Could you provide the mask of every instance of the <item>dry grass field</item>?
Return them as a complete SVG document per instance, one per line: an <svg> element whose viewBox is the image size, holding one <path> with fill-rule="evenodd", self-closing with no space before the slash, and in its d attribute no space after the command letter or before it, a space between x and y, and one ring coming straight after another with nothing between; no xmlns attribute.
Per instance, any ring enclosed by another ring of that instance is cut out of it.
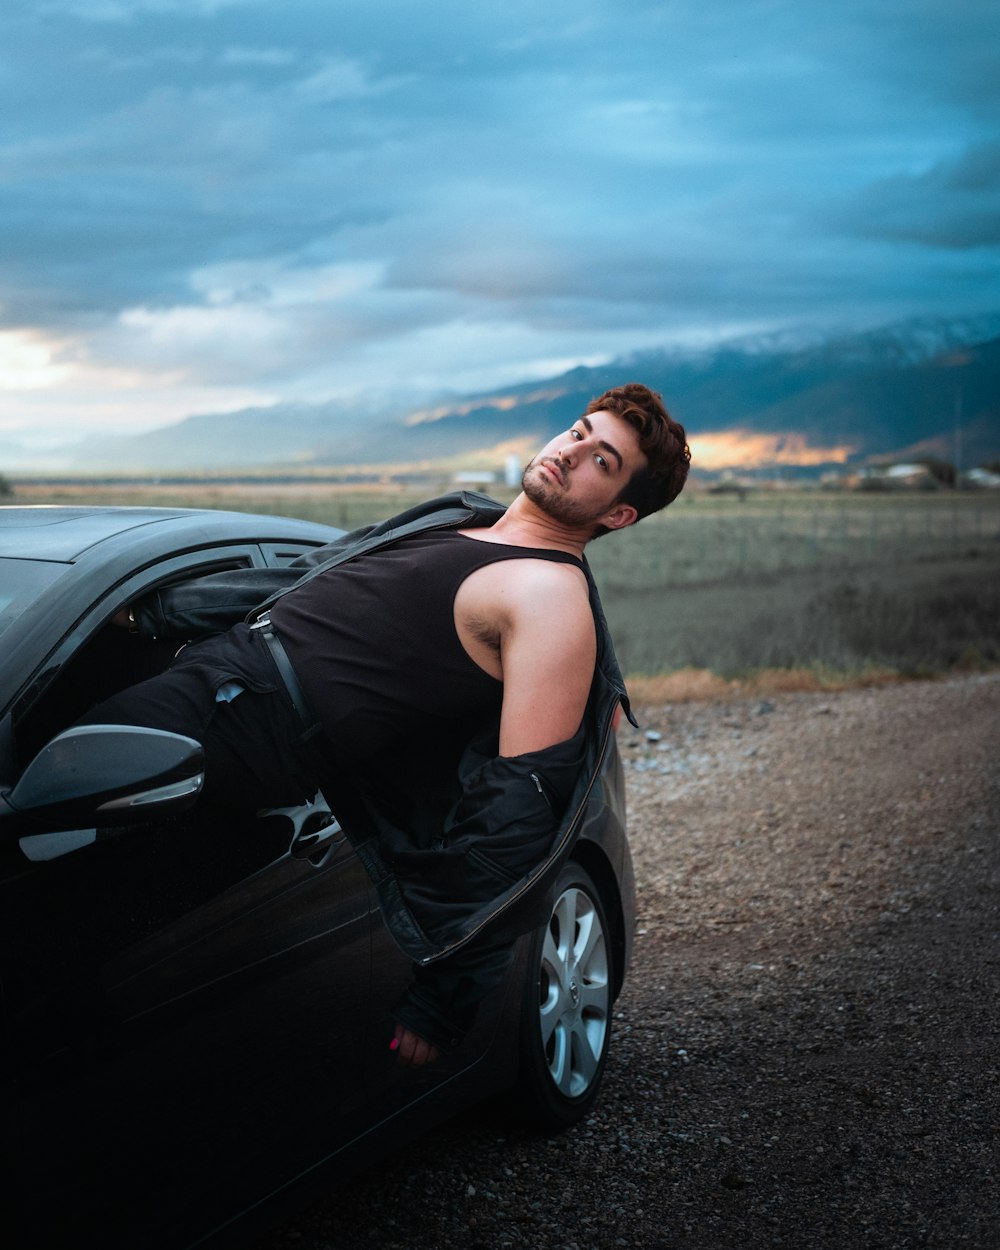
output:
<svg viewBox="0 0 1000 1250"><path fill-rule="evenodd" d="M994 665L1000 661L1000 500L969 494L914 496L804 494L721 501L695 496L687 506L651 519L621 538L619 551L596 543L591 556L624 668L629 674L653 676L682 669L709 670L723 678L759 679L764 670L804 670L805 685L821 685L882 674L915 676Z"/></svg>
<svg viewBox="0 0 1000 1250"><path fill-rule="evenodd" d="M920 676L993 667L1000 663L1000 497L984 492L897 493L885 494L759 491L742 498L691 489L669 509L628 532L594 543L588 552L630 685L642 694L673 699L698 698L725 688L759 689L822 688L902 676ZM36 486L19 482L14 502L204 506L300 516L347 528L384 517L421 497L398 486L348 486L305 480L298 482L151 483Z"/></svg>

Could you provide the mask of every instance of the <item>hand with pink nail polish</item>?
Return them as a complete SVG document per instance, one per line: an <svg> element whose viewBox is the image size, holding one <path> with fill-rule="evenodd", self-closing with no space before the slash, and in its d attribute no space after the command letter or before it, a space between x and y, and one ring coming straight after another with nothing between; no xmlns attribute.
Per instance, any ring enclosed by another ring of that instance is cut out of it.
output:
<svg viewBox="0 0 1000 1250"><path fill-rule="evenodd" d="M395 1051L398 1064L410 1067L421 1067L428 1063L434 1063L440 1056L439 1049L401 1024L397 1024L394 1036L389 1045L390 1050Z"/></svg>

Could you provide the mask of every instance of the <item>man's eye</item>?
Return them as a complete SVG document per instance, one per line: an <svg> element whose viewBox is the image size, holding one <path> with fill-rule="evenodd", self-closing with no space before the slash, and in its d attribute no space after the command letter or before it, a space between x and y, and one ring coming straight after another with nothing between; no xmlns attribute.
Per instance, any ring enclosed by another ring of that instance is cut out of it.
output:
<svg viewBox="0 0 1000 1250"><path fill-rule="evenodd" d="M581 439L583 436L581 432L573 427L570 432L571 437L575 439Z"/></svg>
<svg viewBox="0 0 1000 1250"><path fill-rule="evenodd" d="M598 464L603 470L607 470L609 466L606 458L602 455L596 455L595 459Z"/></svg>

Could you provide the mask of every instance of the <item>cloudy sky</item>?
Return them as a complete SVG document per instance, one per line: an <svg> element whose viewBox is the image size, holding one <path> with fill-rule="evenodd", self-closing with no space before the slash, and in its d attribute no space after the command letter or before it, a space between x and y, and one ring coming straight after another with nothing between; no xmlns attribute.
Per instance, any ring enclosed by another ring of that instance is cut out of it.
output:
<svg viewBox="0 0 1000 1250"><path fill-rule="evenodd" d="M196 413L344 397L362 413L383 403L500 386L653 345L700 343L763 330L870 327L914 315L962 316L1000 309L1000 6L989 0L555 0L419 0L3 0L0 25L0 438L38 445L71 432L144 430Z"/></svg>

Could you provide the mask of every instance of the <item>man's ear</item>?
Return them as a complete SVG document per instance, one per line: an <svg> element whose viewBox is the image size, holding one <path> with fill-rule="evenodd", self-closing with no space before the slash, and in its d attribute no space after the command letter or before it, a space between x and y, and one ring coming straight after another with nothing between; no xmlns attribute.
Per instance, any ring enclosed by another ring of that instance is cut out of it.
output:
<svg viewBox="0 0 1000 1250"><path fill-rule="evenodd" d="M609 530L616 530L625 528L636 523L639 518L635 507L624 502L619 502L612 506L601 520L601 524Z"/></svg>

